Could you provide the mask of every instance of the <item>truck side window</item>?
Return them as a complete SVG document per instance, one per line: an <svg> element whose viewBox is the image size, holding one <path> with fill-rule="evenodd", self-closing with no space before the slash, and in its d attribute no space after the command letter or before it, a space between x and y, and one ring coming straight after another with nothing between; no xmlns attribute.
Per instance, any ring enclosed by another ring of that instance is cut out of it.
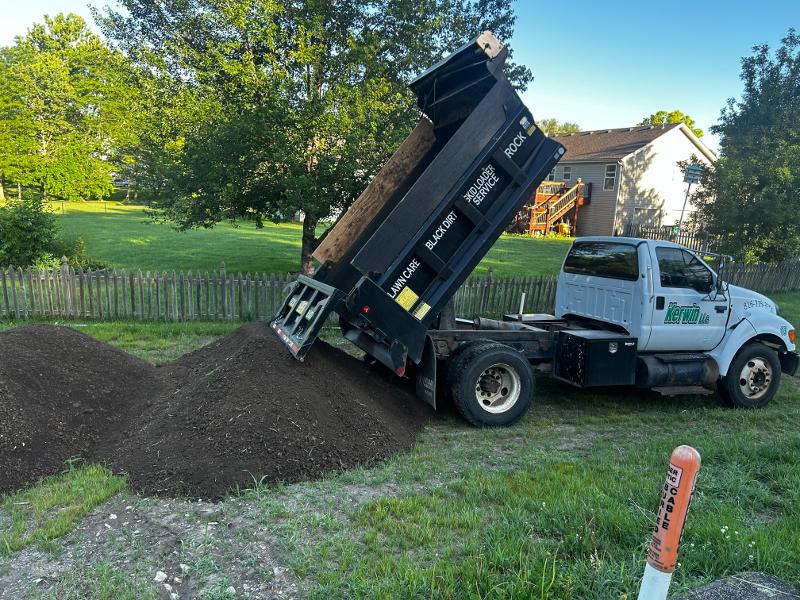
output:
<svg viewBox="0 0 800 600"><path fill-rule="evenodd" d="M638 255L636 246L630 244L611 242L599 242L588 241L584 242L574 242L566 258L563 270L568 273L578 274L634 281L638 279L639 272L638 265Z"/></svg>
<svg viewBox="0 0 800 600"><path fill-rule="evenodd" d="M656 252L660 273L661 287L691 288L699 292L709 292L713 286L713 277L711 271L693 254L679 248L657 247Z"/></svg>

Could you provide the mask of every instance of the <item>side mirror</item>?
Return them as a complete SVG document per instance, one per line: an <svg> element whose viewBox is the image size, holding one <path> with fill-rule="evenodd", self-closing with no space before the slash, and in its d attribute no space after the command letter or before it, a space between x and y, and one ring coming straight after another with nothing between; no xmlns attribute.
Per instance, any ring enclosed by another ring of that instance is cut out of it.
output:
<svg viewBox="0 0 800 600"><path fill-rule="evenodd" d="M715 290L717 294L722 294L725 290L724 274L727 263L725 256L721 256L720 261L719 268L717 272L717 276L715 282Z"/></svg>

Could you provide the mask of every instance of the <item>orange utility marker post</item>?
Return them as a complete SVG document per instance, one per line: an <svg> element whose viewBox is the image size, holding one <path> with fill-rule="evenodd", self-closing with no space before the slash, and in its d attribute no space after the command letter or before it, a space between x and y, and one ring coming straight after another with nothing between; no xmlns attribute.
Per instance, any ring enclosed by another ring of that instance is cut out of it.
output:
<svg viewBox="0 0 800 600"><path fill-rule="evenodd" d="M701 462L700 454L691 446L683 445L675 449L672 453L665 483L662 489L660 505L639 594L638 600L666 600L672 575L677 565L678 551L690 503L692 499Z"/></svg>

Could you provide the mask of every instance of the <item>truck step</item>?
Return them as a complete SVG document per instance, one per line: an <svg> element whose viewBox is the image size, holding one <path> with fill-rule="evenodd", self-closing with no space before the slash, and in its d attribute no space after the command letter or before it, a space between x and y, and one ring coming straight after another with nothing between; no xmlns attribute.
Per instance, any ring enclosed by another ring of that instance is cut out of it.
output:
<svg viewBox="0 0 800 600"><path fill-rule="evenodd" d="M698 361L699 362L704 361L710 357L706 354L702 353L667 353L663 354L654 354L655 358L664 363L669 363L692 362Z"/></svg>
<svg viewBox="0 0 800 600"><path fill-rule="evenodd" d="M664 396L695 395L709 395L714 393L713 390L700 386L666 386L662 387L655 387L650 389Z"/></svg>

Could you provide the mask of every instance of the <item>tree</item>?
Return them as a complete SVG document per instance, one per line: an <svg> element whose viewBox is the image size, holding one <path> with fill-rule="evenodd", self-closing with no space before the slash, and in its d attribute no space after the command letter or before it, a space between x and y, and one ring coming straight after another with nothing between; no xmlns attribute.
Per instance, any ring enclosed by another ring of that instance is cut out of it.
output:
<svg viewBox="0 0 800 600"><path fill-rule="evenodd" d="M81 17L73 14L45 16L44 24L34 24L25 36L16 38L14 46L0 50L0 70L4 84L0 89L0 114L3 124L0 141L0 185L7 178L40 189L43 200L51 196L72 200L90 197L99 198L111 192L111 173L118 144L130 137L132 131L131 106L136 106L136 90L129 85L129 77L122 55L109 49L96 35L92 34Z"/></svg>
<svg viewBox="0 0 800 600"><path fill-rule="evenodd" d="M754 46L752 55L742 59L741 78L745 88L739 100L731 99L721 113L720 122L710 130L720 135L720 157L715 166L708 170L699 192L693 196L697 219L712 234L719 235L725 248L737 257L751 261L775 261L800 254L800 196L797 191L800 180L800 37L794 29L790 29L773 55L767 45Z"/></svg>
<svg viewBox="0 0 800 600"><path fill-rule="evenodd" d="M411 77L484 29L493 29L501 38L510 39L515 19L508 0L352 0L346 3L323 0L266 1L255 3L245 0L166 0L160 3L122 0L127 14L110 11L96 17L104 31L125 54L148 71L163 91L154 94L142 137L158 143L141 162L143 178L152 184L158 213L184 227L212 226L223 219L284 219L301 212L303 219L301 262L304 272L313 270L311 255L317 244L317 223L347 208L414 125L418 113L406 85ZM532 78L526 68L511 65L512 80L523 86Z"/></svg>
<svg viewBox="0 0 800 600"><path fill-rule="evenodd" d="M644 126L663 125L677 123L684 123L699 139L704 134L703 130L695 126L695 122L693 118L676 109L670 112L662 110L642 119L637 125Z"/></svg>
<svg viewBox="0 0 800 600"><path fill-rule="evenodd" d="M0 81L5 82L0 88L0 156L0 201L5 198L6 186L13 181L19 186L23 183L27 184L28 175L30 170L29 159L35 152L35 140L33 132L33 123L25 108L22 97L16 92L15 81L13 77L14 53L11 48L0 48Z"/></svg>
<svg viewBox="0 0 800 600"><path fill-rule="evenodd" d="M545 118L537 121L537 124L544 133L550 136L562 135L566 134L577 133L581 131L581 127L576 123L567 121L561 122L554 118Z"/></svg>

